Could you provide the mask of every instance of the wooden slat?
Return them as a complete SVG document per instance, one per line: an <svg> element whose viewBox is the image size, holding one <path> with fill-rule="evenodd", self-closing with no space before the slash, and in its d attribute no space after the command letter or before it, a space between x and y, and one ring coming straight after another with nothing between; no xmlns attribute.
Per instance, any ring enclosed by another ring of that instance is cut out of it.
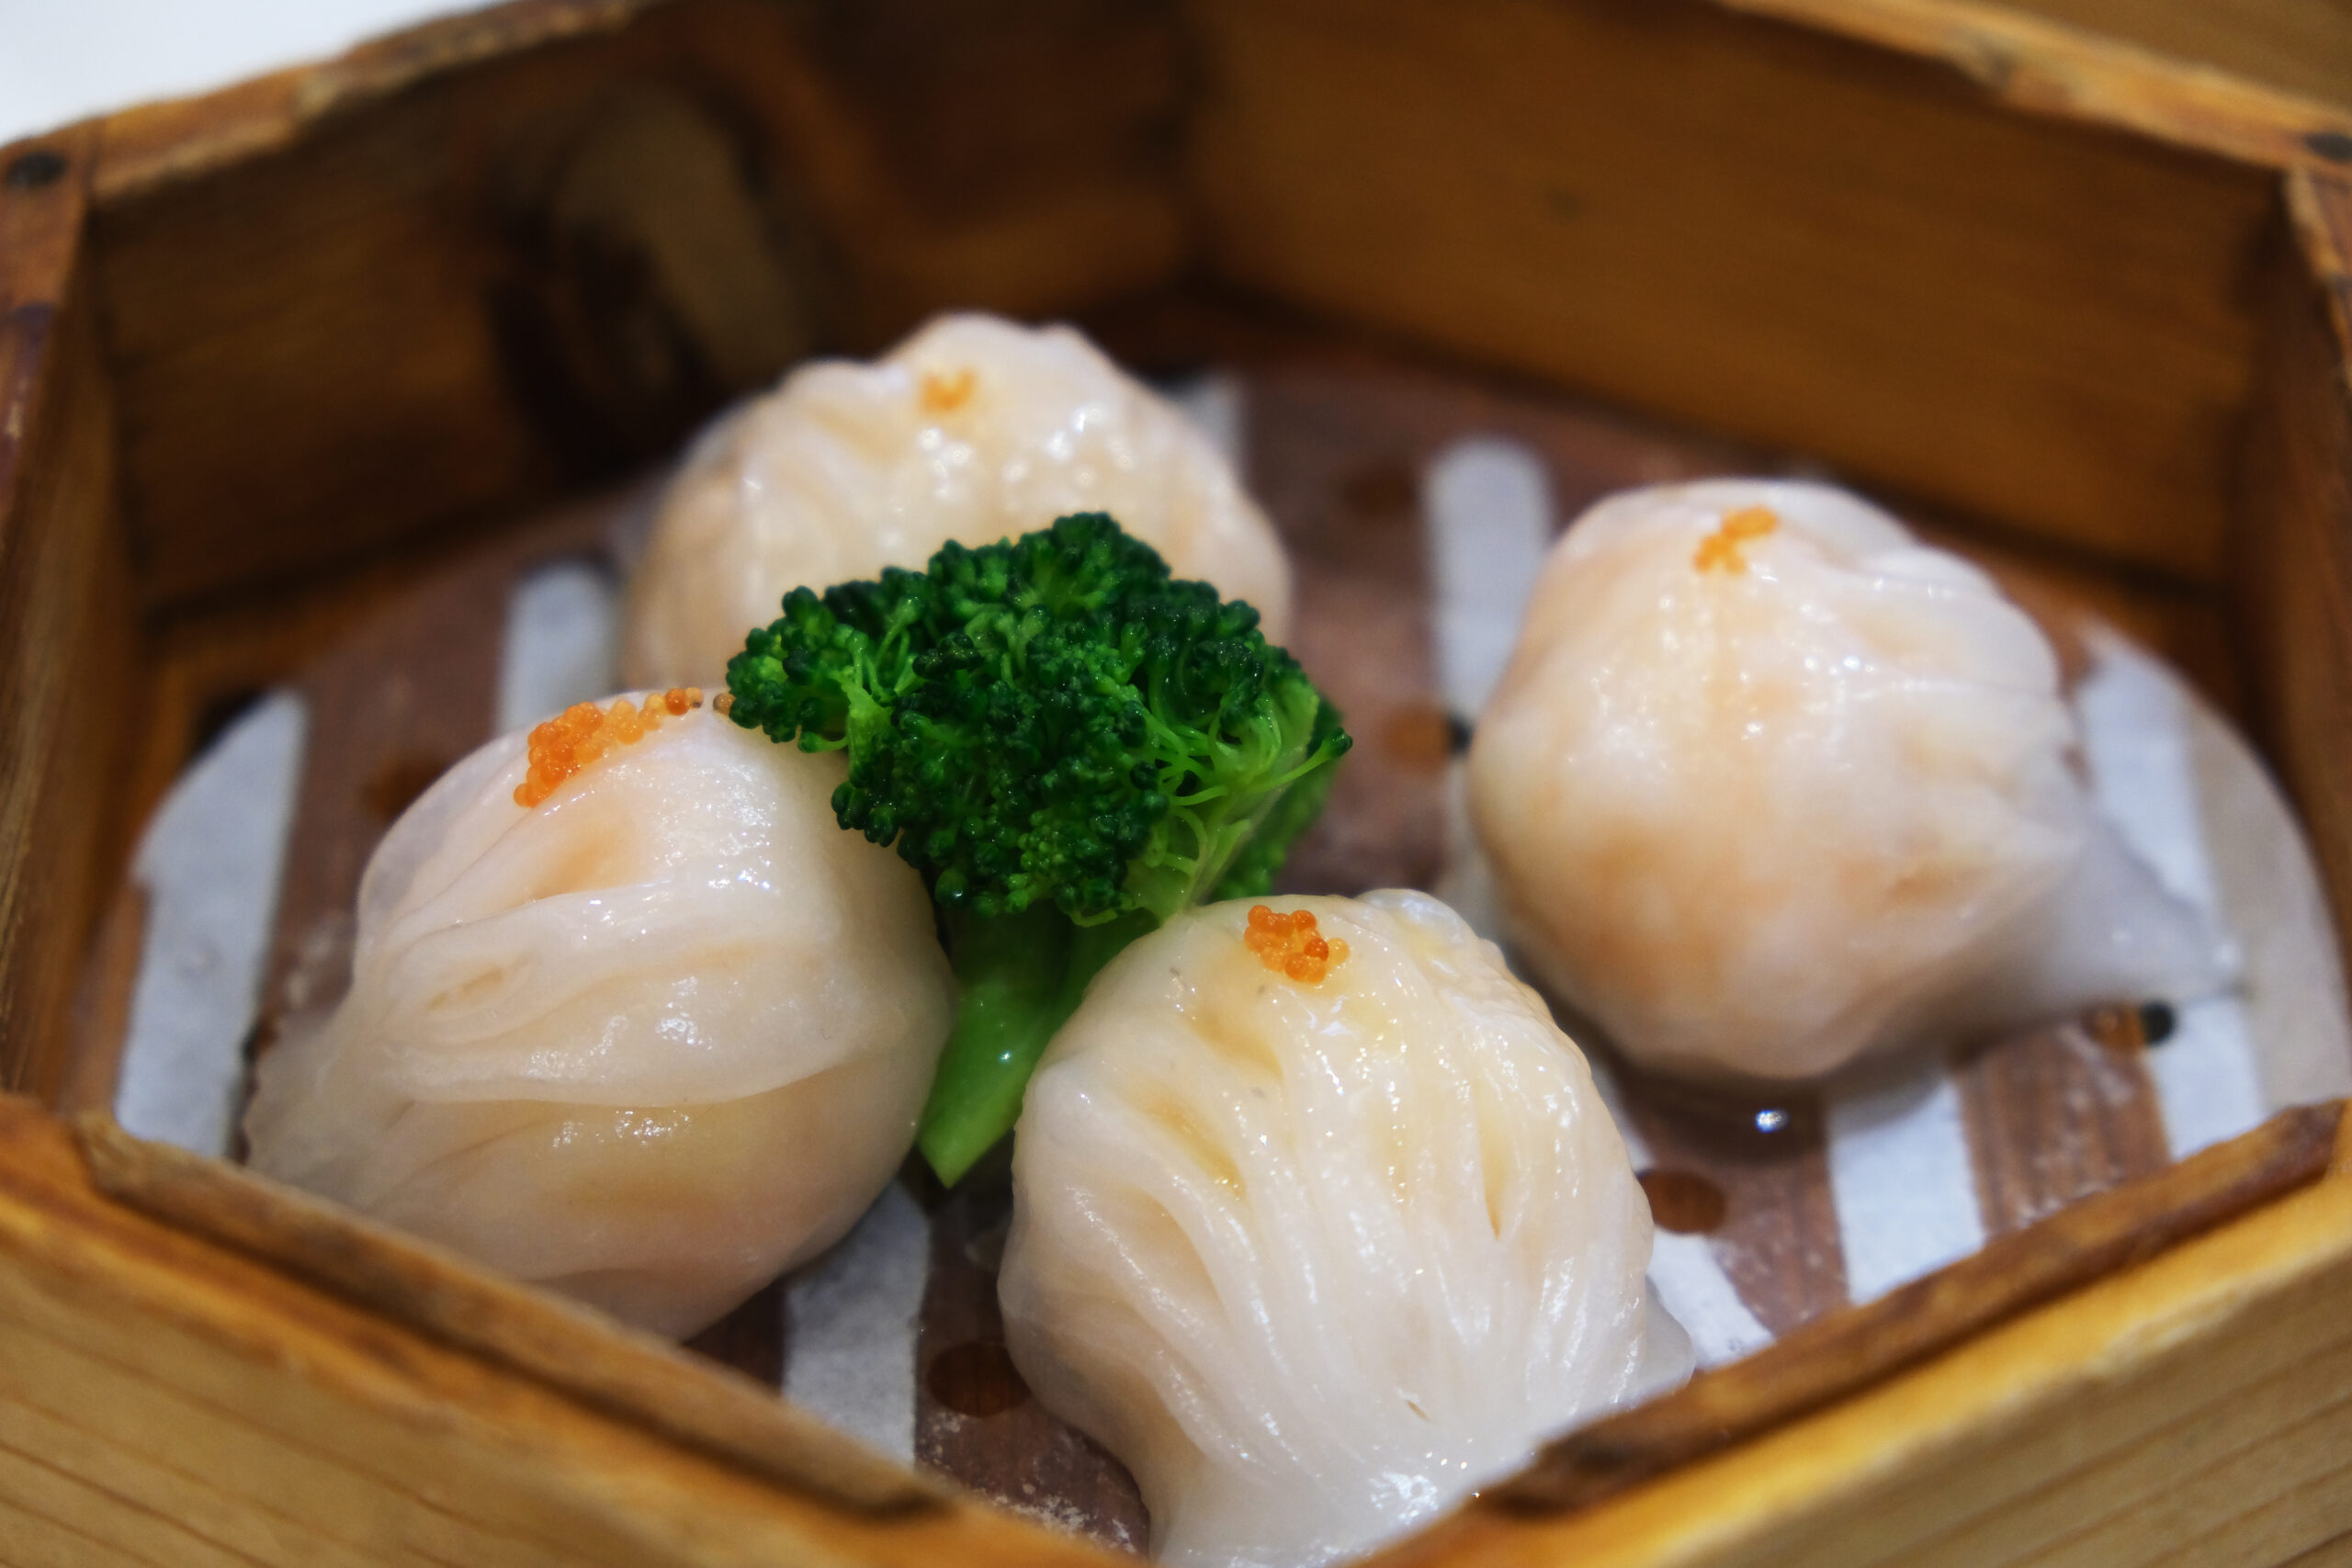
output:
<svg viewBox="0 0 2352 1568"><path fill-rule="evenodd" d="M1801 1090L1774 1098L1770 1106L1711 1100L1634 1072L1621 1063L1612 1069L1630 1114L1649 1149L1655 1169L1702 1176L1724 1196L1724 1218L1705 1233L1727 1279L1750 1313L1777 1337L1847 1306L1849 1292L1838 1218L1828 1177L1825 1124L1816 1096ZM1756 1120L1759 1109L1773 1112L1766 1131Z"/></svg>
<svg viewBox="0 0 2352 1568"><path fill-rule="evenodd" d="M126 879L108 901L79 979L71 1034L67 1040L71 1052L51 1100L54 1109L68 1116L87 1110L109 1110L113 1105L128 1033L131 1003L143 957L148 906L145 891L133 880Z"/></svg>
<svg viewBox="0 0 2352 1568"><path fill-rule="evenodd" d="M1124 1465L1099 1444L1052 1415L1034 1399L1006 1351L997 1293L998 1265L1011 1216L1011 1187L1001 1166L978 1174L939 1200L932 1213L931 1260L917 1349L916 1447L918 1461L1003 1507L1139 1556L1148 1542L1148 1520L1136 1485Z"/></svg>
<svg viewBox="0 0 2352 1568"><path fill-rule="evenodd" d="M1091 0L990 0L944 8L922 0L868 0L867 4L818 7L802 39L812 71L802 77L734 65L745 100L758 105L790 151L782 156L846 262L847 345L870 350L936 309L980 306L1034 317L1054 315L1169 281L1190 250L1172 162L1193 84L1189 47L1172 7ZM771 7L730 3L693 8L700 56L716 64L739 54L748 22Z"/></svg>
<svg viewBox="0 0 2352 1568"><path fill-rule="evenodd" d="M2267 328L2261 391L2249 420L2236 508L2239 534L2234 560L2239 630L2263 738L2299 809L2328 888L2340 943L2352 941L2352 753L2342 739L2352 730L2352 180L2298 173L2286 182L2293 232L2280 238L2263 277Z"/></svg>
<svg viewBox="0 0 2352 1568"><path fill-rule="evenodd" d="M2352 104L2352 21L2334 0L2007 0L2005 9L2035 14L2092 33L2132 42L2177 61L2228 73L2245 80L2325 99L2341 106Z"/></svg>
<svg viewBox="0 0 2352 1568"><path fill-rule="evenodd" d="M102 1542L67 1525L0 1500L0 1525L26 1568L83 1568L105 1549Z"/></svg>
<svg viewBox="0 0 2352 1568"><path fill-rule="evenodd" d="M312 1523L277 1512L240 1506L204 1483L181 1456L141 1449L131 1433L107 1427L102 1407L95 1413L79 1395L83 1386L107 1381L107 1370L51 1343L39 1354L24 1356L12 1369L7 1402L0 1404L0 1450L37 1461L58 1474L86 1478L120 1509L129 1509L178 1522L195 1535L248 1561L267 1561L274 1551L290 1550L326 1568L381 1561L349 1537L347 1520L338 1534L326 1533L334 1521Z"/></svg>
<svg viewBox="0 0 2352 1568"><path fill-rule="evenodd" d="M2341 161L2335 147L2352 133L2351 27L2310 6L2150 4L2145 0L2029 0L2024 4L1958 0L1722 0L1733 8L1812 25L1947 62L2018 108L2122 127L2152 138L2282 168Z"/></svg>
<svg viewBox="0 0 2352 1568"><path fill-rule="evenodd" d="M2145 1064L2135 1051L2114 1049L2095 1040L2079 1024L2070 1023L2023 1033L1964 1054L1954 1070L1977 1183L1979 1208L1988 1235L2022 1229L2081 1198L2162 1170L2171 1160L2162 1113Z"/></svg>
<svg viewBox="0 0 2352 1568"><path fill-rule="evenodd" d="M118 757L135 714L121 702L139 652L139 631L131 617L117 500L114 401L97 355L94 299L80 247L92 138L80 131L0 150L0 1088L51 1095L64 1074L76 975L119 864Z"/></svg>
<svg viewBox="0 0 2352 1568"><path fill-rule="evenodd" d="M2284 181L2285 201L2301 265L2293 273L2299 283L2316 284L2333 335L2335 356L2347 389L2352 389L2352 173L2328 175L2300 171ZM2274 321L2274 333L2282 329Z"/></svg>
<svg viewBox="0 0 2352 1568"><path fill-rule="evenodd" d="M629 1330L597 1313L497 1279L436 1247L393 1233L342 1209L215 1161L131 1137L101 1115L89 1115L75 1124L96 1185L109 1197L206 1238L242 1250L379 1312L769 1477L846 1506L881 1512L924 1508L939 1502L938 1493L772 1397L773 1391L712 1373L659 1337Z"/></svg>
<svg viewBox="0 0 2352 1568"><path fill-rule="evenodd" d="M597 1562L595 1548L532 1519L458 1517L366 1451L343 1446L330 1427L334 1405L314 1396L309 1405L259 1417L239 1394L233 1366L198 1353L184 1366L159 1366L110 1342L123 1333L120 1319L84 1323L28 1310L20 1299L1 1321L13 1352L6 1392L12 1424L55 1413L60 1385L72 1392L68 1406L79 1438L48 1451L54 1463L115 1495L198 1510L188 1517L220 1530L241 1517L281 1538L295 1551L357 1553L364 1561L527 1563L553 1568L581 1551Z"/></svg>
<svg viewBox="0 0 2352 1568"><path fill-rule="evenodd" d="M58 1521L74 1520L85 1530L92 1545L108 1557L164 1565L187 1563L189 1568L249 1568L259 1560L236 1551L154 1509L142 1506L109 1486L58 1468L38 1454L0 1442L0 1495L34 1516Z"/></svg>
<svg viewBox="0 0 2352 1568"><path fill-rule="evenodd" d="M2292 1558L2283 1568L2343 1568L2346 1564L2352 1564L2352 1531L2348 1531Z"/></svg>
<svg viewBox="0 0 2352 1568"><path fill-rule="evenodd" d="M318 570L498 508L514 509L671 448L699 418L822 339L867 347L946 303L1051 313L1168 277L1183 252L1171 164L1178 51L1168 19L1087 0L923 26L887 6L813 15L749 0L688 0L650 8L617 0L501 8L212 99L107 124L96 259L123 409L130 518L150 599L172 603ZM915 125L903 94L985 47L995 67L953 96L954 120ZM1014 161L1018 178L958 178L974 157ZM897 75L872 68L877 49L903 52Z"/></svg>
<svg viewBox="0 0 2352 1568"><path fill-rule="evenodd" d="M2352 1378L2352 1353L2335 1347L2294 1365L2259 1374L2229 1399L2179 1413L2199 1424L2210 1462L2197 1472L2163 1478L2177 1441L2168 1432L2142 1438L2094 1457L2070 1483L2036 1488L1928 1540L1904 1542L1900 1561L1932 1568L1963 1568L1982 1561L2097 1565L2131 1548L2135 1535L2144 1548L2154 1515L2164 1517L2187 1562L2275 1562L2310 1539L2311 1516L2290 1527L2303 1532L2301 1541L2261 1541L2249 1517L2292 1508L2300 1483L2329 1472L2328 1452L2352 1409L2340 1403L2312 1416L2297 1383L2312 1379L2340 1389Z"/></svg>
<svg viewBox="0 0 2352 1568"><path fill-rule="evenodd" d="M169 184L187 182L291 146L320 128L449 72L618 28L655 0L510 0L467 13L439 18L362 43L335 59L272 73L208 95L141 105L109 115L100 123L100 158L94 186L101 202L119 201Z"/></svg>
<svg viewBox="0 0 2352 1568"><path fill-rule="evenodd" d="M2240 284L2276 197L2264 173L2079 126L2020 117L1934 66L1688 0L1476 0L1465 6L1204 0L1195 7L1210 87L1194 130L1194 168L1212 263L1220 276L1279 297L1771 445L1799 448L1895 490L2181 576L2211 581L2221 570L2233 436L2252 375L2254 330Z"/></svg>
<svg viewBox="0 0 2352 1568"><path fill-rule="evenodd" d="M1550 1446L1525 1474L1484 1494L1497 1507L1539 1514L1589 1505L1692 1459L1802 1416L1960 1344L1971 1336L2082 1283L2131 1265L2322 1177L2331 1165L2345 1106L2333 1102L2283 1112L2252 1133L2013 1232L1936 1274L1791 1333L1740 1363L1704 1374L1679 1393L1593 1425Z"/></svg>
<svg viewBox="0 0 2352 1568"><path fill-rule="evenodd" d="M948 1499L880 1513L843 1504L831 1485L788 1489L650 1436L647 1416L623 1423L415 1329L107 1202L90 1190L66 1131L17 1100L0 1100L0 1135L10 1149L0 1200L0 1406L46 1408L37 1387L71 1388L74 1424L96 1444L85 1463L61 1450L49 1461L103 1492L164 1466L238 1509L286 1517L382 1560L453 1563L935 1563L955 1541L969 1561L1101 1562L1080 1547ZM690 1396L704 1374L684 1365L662 1380L665 1402ZM296 1535L263 1561L304 1562ZM93 1534L97 1522L76 1509L61 1525ZM29 1370L54 1360L55 1381Z"/></svg>
<svg viewBox="0 0 2352 1568"><path fill-rule="evenodd" d="M2352 1449L2333 1438L2352 1393L2352 1320L2340 1308L2352 1281L2352 1182L2332 1174L2219 1229L1952 1348L1925 1365L1791 1427L1564 1517L1538 1517L1480 1503L1374 1560L1385 1567L1576 1562L1582 1568L1760 1568L1767 1563L1842 1568L1924 1561L1927 1546L1982 1521L1992 1526L2036 1498L2044 1517L2114 1522L2098 1561L2123 1568L2179 1559L2185 1534L2161 1505L2166 1491L2220 1463L2312 1461L2297 1497L2224 1499L2207 1526L2259 1528L2269 1551L2222 1560L2277 1562L2339 1530L2352 1498ZM1702 1399L1790 1351L1786 1343L1744 1365L1710 1375L1652 1411ZM1988 1567L2041 1561L2041 1542L2021 1540L1956 1559ZM2146 1184L2193 1182L2233 1156L2224 1145ZM2080 1205L2050 1225L2120 1213L2132 1199L2120 1192ZM2326 1147L2332 1118L2297 1129L2290 1141L2306 1154ZM2249 1399L2262 1402L2265 1419L2245 1424L2213 1417ZM1620 1473L1638 1464L1638 1450L1619 1448ZM1889 1342L1864 1336L1871 1354L1885 1354ZM2026 1232L1994 1246L2013 1254ZM2010 1276L1985 1264L1976 1280ZM2250 1139L2279 1139L2278 1122ZM2311 1171L2301 1156L2278 1168Z"/></svg>
<svg viewBox="0 0 2352 1568"><path fill-rule="evenodd" d="M1324 817L1295 850L1283 873L1284 888L1353 894L1382 886L1431 886L1443 865L1447 720L1436 694L1419 490L1421 466L1442 435L1409 388L1363 379L1345 388L1328 372L1271 368L1248 378L1247 481L1275 523L1296 567L1295 626L1290 647L1342 713L1357 745L1337 776Z"/></svg>
<svg viewBox="0 0 2352 1568"><path fill-rule="evenodd" d="M71 1388L74 1424L96 1443L85 1462L62 1450L42 1457L97 1491L130 1484L141 1466L166 1466L240 1509L281 1516L391 1562L445 1563L933 1564L952 1550L972 1563L1102 1562L1090 1548L922 1488L895 1467L877 1466L928 1500L917 1507L851 1504L841 1488L853 1450L830 1438L818 1458L829 1469L791 1484L745 1453L725 1461L655 1435L699 1405L717 1376L673 1350L638 1350L666 1364L648 1386L658 1406L618 1418L605 1395L585 1402L560 1388L612 1367L629 1341L608 1330L565 1347L560 1334L542 1342L555 1361L546 1377L518 1376L508 1354L465 1349L419 1321L494 1323L502 1333L575 1316L540 1297L479 1315L478 1282L463 1274L411 1276L408 1307L367 1306L101 1197L65 1128L17 1099L0 1100L0 1406L47 1409L42 1389ZM759 1423L789 1425L783 1406L760 1393L741 1393ZM323 1269L381 1264L348 1248L342 1230ZM54 1527L96 1536L102 1522L77 1507ZM305 1562L294 1537L262 1560ZM212 1180L246 1184L209 1165Z"/></svg>
<svg viewBox="0 0 2352 1568"><path fill-rule="evenodd" d="M432 576L390 594L346 625L333 649L306 663L292 682L309 701L300 785L277 908L275 942L264 996L263 1050L289 1014L314 1015L337 1003L347 986L353 914L365 865L391 822L442 773L492 738L506 608L515 580L536 556L559 554L602 520L594 508L557 513L548 524L457 556Z"/></svg>
<svg viewBox="0 0 2352 1568"><path fill-rule="evenodd" d="M145 592L154 601L187 597L346 559L440 519L551 488L561 469L519 408L502 370L500 344L484 307L497 258L458 220L471 195L450 189L443 145L453 133L447 105L435 100L364 125L341 125L313 143L196 186L166 186L98 217L96 265L107 309L107 356L118 371L130 523ZM346 380L365 382L365 399L332 395Z"/></svg>

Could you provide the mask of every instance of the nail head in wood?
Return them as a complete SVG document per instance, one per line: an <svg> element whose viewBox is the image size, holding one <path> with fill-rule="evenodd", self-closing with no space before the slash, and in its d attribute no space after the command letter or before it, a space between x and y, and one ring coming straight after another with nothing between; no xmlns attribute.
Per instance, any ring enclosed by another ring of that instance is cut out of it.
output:
<svg viewBox="0 0 2352 1568"><path fill-rule="evenodd" d="M2314 153L2332 162L2352 164L2352 133L2334 130L2313 131L2304 137L2304 145Z"/></svg>
<svg viewBox="0 0 2352 1568"><path fill-rule="evenodd" d="M7 164L5 176L6 187L14 190L28 190L43 188L55 183L64 175L69 163L64 155L51 149L37 148L19 154Z"/></svg>

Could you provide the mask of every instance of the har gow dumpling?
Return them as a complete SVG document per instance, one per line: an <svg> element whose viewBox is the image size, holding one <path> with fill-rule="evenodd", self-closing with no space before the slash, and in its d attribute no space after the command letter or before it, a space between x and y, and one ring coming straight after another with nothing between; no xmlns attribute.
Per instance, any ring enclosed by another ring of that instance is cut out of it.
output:
<svg viewBox="0 0 2352 1568"><path fill-rule="evenodd" d="M2195 914L2168 896L2098 812L2074 763L2077 738L2050 641L1982 572L1850 494L1820 484L1737 479L1636 490L1600 502L1567 529L1538 578L1515 657L1476 728L1468 767L1471 808L1518 954L1636 1061L1671 1073L1731 1080L1791 1080L1824 1075L1868 1053L2056 1017L2094 1002L2193 993L2222 979L2218 945Z"/></svg>
<svg viewBox="0 0 2352 1568"><path fill-rule="evenodd" d="M253 1168L664 1334L686 1336L840 1236L887 1184L905 1155L953 1008L953 985L919 876L895 856L836 827L828 798L845 773L842 759L774 745L673 694L582 706L533 732L496 739L449 771L396 822L370 862L359 895L352 989L324 1025L264 1056L246 1124Z"/></svg>
<svg viewBox="0 0 2352 1568"><path fill-rule="evenodd" d="M766 625L789 590L876 579L887 566L918 570L947 541L976 547L1034 531L1069 513L1111 512L1130 534L1159 550L1178 578L1202 580L1257 608L1270 641L1283 642L1290 611L1290 568L1271 526L1209 440L1172 406L1116 367L1076 331L1061 326L1033 329L984 314L942 316L872 365L826 360L793 371L776 389L728 416L701 438L667 491L629 592L623 655L624 679L643 685L719 679L751 627Z"/></svg>
<svg viewBox="0 0 2352 1568"><path fill-rule="evenodd" d="M1011 1354L1043 1403L1111 1447L1136 1476L1150 1513L1155 1557L1182 1564L1320 1564L1400 1532L1526 1459L1544 1438L1688 1376L1690 1342L1646 1292L1653 1222L1585 1060L1532 993L1450 908L1423 894L1386 891L1362 898L1281 898L1263 915L1233 902L1198 908L1138 941L1105 968L1047 1052L1028 1089L1014 1147L1015 1210L999 1285Z"/></svg>

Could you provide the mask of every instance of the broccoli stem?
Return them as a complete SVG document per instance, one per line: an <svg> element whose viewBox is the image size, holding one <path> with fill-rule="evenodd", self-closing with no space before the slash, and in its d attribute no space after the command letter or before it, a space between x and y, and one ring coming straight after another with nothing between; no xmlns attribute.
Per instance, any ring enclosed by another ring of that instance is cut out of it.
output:
<svg viewBox="0 0 2352 1568"><path fill-rule="evenodd" d="M1051 906L1036 906L1021 914L986 917L956 910L946 915L949 955L959 984L958 1010L919 1124L917 1144L944 1183L952 1186L1015 1124L1030 1074L1059 1026L1074 1012L1092 977L1111 958L1158 922L1138 912L1099 924L1080 927Z"/></svg>

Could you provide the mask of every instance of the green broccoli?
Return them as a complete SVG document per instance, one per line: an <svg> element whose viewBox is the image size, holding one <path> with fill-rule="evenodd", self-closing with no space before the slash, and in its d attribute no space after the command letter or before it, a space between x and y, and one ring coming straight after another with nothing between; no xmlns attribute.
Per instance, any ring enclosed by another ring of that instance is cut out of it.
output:
<svg viewBox="0 0 2352 1568"><path fill-rule="evenodd" d="M811 750L847 748L850 772L831 801L840 824L898 852L928 876L961 991L959 1011L920 1123L919 1145L940 1177L952 1184L1012 1126L1033 1066L1096 972L1125 945L1194 903L1266 893L1292 842L1313 820L1349 739L1335 711L1286 652L1265 642L1254 609L1199 582L1174 581L1160 557L1100 513L1062 517L1047 529L977 549L947 544L921 573L887 569L881 579L787 595L780 619L751 633L727 672L732 721Z"/></svg>

